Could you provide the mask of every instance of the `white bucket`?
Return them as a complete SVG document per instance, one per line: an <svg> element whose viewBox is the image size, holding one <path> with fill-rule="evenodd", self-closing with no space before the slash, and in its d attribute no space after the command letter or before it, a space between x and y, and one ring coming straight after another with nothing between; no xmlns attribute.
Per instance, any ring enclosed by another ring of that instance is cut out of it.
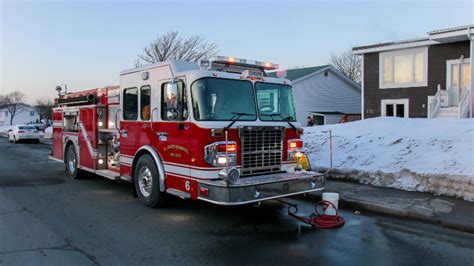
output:
<svg viewBox="0 0 474 266"><path fill-rule="evenodd" d="M326 192L322 194L322 200L325 201L331 202L337 209L338 207L339 194L338 193ZM325 204L323 208L324 208L324 214L327 215L332 215L332 216L336 215L336 209L330 204Z"/></svg>

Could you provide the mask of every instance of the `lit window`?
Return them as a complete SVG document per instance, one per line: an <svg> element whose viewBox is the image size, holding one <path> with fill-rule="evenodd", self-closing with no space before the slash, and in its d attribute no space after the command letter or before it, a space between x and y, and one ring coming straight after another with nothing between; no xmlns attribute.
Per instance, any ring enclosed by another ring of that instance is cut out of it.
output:
<svg viewBox="0 0 474 266"><path fill-rule="evenodd" d="M415 49L411 49L394 51L380 53L379 57L380 69L380 88L416 87L427 86L427 48L419 48Z"/></svg>

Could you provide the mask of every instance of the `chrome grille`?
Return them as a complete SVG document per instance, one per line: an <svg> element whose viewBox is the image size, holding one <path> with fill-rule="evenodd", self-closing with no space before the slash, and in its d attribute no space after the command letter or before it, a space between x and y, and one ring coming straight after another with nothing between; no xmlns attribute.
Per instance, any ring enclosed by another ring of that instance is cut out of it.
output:
<svg viewBox="0 0 474 266"><path fill-rule="evenodd" d="M242 163L241 176L266 173L273 172L281 171L282 151L282 143L284 132L284 127L248 127L239 127L239 134L241 141L241 153Z"/></svg>

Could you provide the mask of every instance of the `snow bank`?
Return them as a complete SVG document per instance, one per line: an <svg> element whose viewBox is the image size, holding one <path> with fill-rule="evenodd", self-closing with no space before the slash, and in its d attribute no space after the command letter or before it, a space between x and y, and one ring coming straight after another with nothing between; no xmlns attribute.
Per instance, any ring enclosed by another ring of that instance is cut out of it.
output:
<svg viewBox="0 0 474 266"><path fill-rule="evenodd" d="M313 167L320 168L329 168L329 144L327 131L331 129L333 137L333 159L334 177L348 178L371 185L389 187L412 191L428 192L459 197L469 201L474 201L474 119L414 119L392 118L375 118L349 123L305 128L304 141Z"/></svg>

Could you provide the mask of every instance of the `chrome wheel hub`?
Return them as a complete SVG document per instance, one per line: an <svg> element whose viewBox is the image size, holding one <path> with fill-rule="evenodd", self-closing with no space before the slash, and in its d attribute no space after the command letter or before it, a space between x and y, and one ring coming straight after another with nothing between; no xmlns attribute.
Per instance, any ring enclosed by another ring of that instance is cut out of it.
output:
<svg viewBox="0 0 474 266"><path fill-rule="evenodd" d="M76 168L76 160L77 162L76 156L73 150L71 149L69 149L68 156L68 168L70 173L74 173Z"/></svg>
<svg viewBox="0 0 474 266"><path fill-rule="evenodd" d="M143 196L148 197L152 194L153 177L149 168L145 166L143 166L140 170L138 176L138 183L140 191L141 192Z"/></svg>

